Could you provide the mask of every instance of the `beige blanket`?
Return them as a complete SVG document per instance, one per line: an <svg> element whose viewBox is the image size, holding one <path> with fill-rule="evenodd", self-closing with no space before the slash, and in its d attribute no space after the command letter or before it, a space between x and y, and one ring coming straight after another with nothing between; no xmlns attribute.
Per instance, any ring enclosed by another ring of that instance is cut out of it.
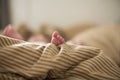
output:
<svg viewBox="0 0 120 80"><path fill-rule="evenodd" d="M103 50L105 55L106 55L112 59L120 66L120 25L107 25L103 26L100 26L93 29L91 29L80 34L76 36L73 40L73 42L81 43L88 46L93 46L99 48Z"/></svg>
<svg viewBox="0 0 120 80"><path fill-rule="evenodd" d="M42 45L37 43L30 43L10 38L4 36L0 36L0 80L58 80L56 79L61 80L61 79L68 80L119 80L120 78L120 69L115 62L103 54L102 50L93 47L81 46L77 46L65 44L58 46L56 46L53 44Z"/></svg>

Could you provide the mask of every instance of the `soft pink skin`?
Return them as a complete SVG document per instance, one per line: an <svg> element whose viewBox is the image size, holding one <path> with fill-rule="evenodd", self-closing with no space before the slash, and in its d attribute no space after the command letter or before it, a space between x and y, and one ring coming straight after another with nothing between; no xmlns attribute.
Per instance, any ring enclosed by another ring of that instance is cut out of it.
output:
<svg viewBox="0 0 120 80"><path fill-rule="evenodd" d="M35 34L31 36L28 40L30 42L38 42L43 41L41 42L48 43L49 42L43 35L39 34Z"/></svg>
<svg viewBox="0 0 120 80"><path fill-rule="evenodd" d="M56 30L54 33L53 31L51 42L52 43L56 45L59 45L65 43L65 41L63 37L59 35L59 34Z"/></svg>
<svg viewBox="0 0 120 80"><path fill-rule="evenodd" d="M4 30L2 34L5 36L6 36L17 39L23 40L22 36L18 33L16 32L14 28L10 25L8 25Z"/></svg>
<svg viewBox="0 0 120 80"><path fill-rule="evenodd" d="M4 30L2 34L5 36L6 36L17 39L23 40L22 36L20 36L20 34L16 32L14 28L10 25L8 25ZM65 41L63 37L62 38L56 30L52 35L51 43L56 44L54 45L59 45L65 43ZM35 35L34 35L31 37L30 38L28 41L36 42L41 41L45 42L46 44L47 40L43 35L37 34Z"/></svg>

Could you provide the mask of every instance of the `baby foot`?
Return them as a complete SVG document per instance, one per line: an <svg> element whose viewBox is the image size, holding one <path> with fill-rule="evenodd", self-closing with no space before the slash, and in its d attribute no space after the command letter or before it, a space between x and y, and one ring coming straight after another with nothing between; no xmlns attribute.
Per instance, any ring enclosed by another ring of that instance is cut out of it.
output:
<svg viewBox="0 0 120 80"><path fill-rule="evenodd" d="M65 43L65 41L63 37L59 35L59 34L56 30L52 35L51 43L56 44L54 45L59 45Z"/></svg>
<svg viewBox="0 0 120 80"><path fill-rule="evenodd" d="M6 36L17 39L23 40L22 36L20 36L20 34L16 32L14 28L10 25L8 25L4 30L2 34L5 36Z"/></svg>

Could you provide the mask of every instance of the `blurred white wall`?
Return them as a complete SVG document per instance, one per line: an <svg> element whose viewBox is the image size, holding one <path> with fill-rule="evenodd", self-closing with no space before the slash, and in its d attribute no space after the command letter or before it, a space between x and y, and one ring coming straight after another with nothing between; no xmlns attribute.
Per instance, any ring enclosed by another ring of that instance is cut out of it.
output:
<svg viewBox="0 0 120 80"><path fill-rule="evenodd" d="M23 22L27 23L29 26L34 27L38 27L40 24L45 23L55 24L64 26L67 25L74 23L88 21L92 21L104 24L107 23L115 23L119 18L120 20L120 0L10 0L11 8L12 24L15 26L17 26Z"/></svg>

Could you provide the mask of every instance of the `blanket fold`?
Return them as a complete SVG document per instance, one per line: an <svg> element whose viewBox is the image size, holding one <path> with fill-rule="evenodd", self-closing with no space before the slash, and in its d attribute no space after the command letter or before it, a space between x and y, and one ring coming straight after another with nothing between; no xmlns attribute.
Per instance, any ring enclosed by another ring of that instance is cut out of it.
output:
<svg viewBox="0 0 120 80"><path fill-rule="evenodd" d="M45 45L25 42L26 41L21 41L7 37L3 36L0 36L0 80L45 80L64 79L73 80L73 78L77 78L77 80L85 79L86 80L119 80L120 78L120 69L117 64L108 57L103 54L103 51L97 48L85 46L77 46L73 45L63 44L59 46L55 46L55 45L50 43Z"/></svg>

